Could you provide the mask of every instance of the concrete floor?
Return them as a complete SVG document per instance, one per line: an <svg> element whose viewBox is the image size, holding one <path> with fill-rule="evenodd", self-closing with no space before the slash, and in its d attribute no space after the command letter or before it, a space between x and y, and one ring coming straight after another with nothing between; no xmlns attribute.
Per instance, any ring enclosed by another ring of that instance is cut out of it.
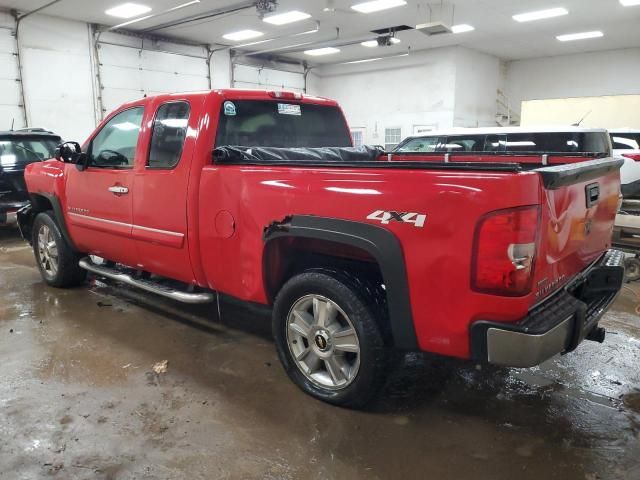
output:
<svg viewBox="0 0 640 480"><path fill-rule="evenodd" d="M604 322L609 332L605 345L586 342L577 352L529 370L483 369L452 361L434 362L419 355L407 356L405 368L395 372L381 400L369 412L355 412L326 405L302 394L283 373L269 337L269 319L223 304L223 322L217 321L215 308L195 309L100 283L74 290L57 290L43 286L30 250L19 240L15 230L0 229L0 479L32 479L46 477L69 479L248 479L318 479L397 478L547 480L640 479L640 284L628 286ZM168 372L156 375L151 366L168 359Z"/></svg>

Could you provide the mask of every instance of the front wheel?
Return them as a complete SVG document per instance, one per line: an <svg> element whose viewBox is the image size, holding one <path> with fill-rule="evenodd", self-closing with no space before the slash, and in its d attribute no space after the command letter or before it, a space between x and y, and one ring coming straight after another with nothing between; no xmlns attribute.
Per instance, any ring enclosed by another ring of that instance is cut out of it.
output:
<svg viewBox="0 0 640 480"><path fill-rule="evenodd" d="M362 407L376 395L384 383L387 369L387 354L379 326L379 320L368 306L374 304L347 279L331 273L309 271L293 277L282 288L276 299L273 312L273 332L279 356L285 370L293 381L305 392L319 399L333 404L354 408Z"/></svg>
<svg viewBox="0 0 640 480"><path fill-rule="evenodd" d="M78 264L80 257L64 239L55 220L50 212L41 212L35 218L32 230L32 242L36 261L42 277L46 283L52 286L62 288L76 286L82 283L86 277L86 271L80 268Z"/></svg>

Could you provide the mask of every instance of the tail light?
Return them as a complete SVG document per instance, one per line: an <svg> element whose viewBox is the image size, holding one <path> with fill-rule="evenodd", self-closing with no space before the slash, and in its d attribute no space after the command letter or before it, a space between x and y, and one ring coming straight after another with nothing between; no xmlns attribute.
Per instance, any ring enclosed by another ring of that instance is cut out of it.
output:
<svg viewBox="0 0 640 480"><path fill-rule="evenodd" d="M535 255L537 250L540 210L538 206L528 206L492 212L481 218L476 229L472 262L472 268L471 287L476 291L505 296L522 296L527 294L531 291L532 285Z"/></svg>
<svg viewBox="0 0 640 480"><path fill-rule="evenodd" d="M640 162L640 153L623 153L622 156L626 158L632 159L633 161Z"/></svg>

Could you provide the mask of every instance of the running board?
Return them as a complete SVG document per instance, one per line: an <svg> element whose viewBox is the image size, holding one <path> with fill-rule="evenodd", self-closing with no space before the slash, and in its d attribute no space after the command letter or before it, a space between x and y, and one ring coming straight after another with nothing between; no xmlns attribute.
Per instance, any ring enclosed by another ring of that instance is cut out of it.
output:
<svg viewBox="0 0 640 480"><path fill-rule="evenodd" d="M97 275L105 277L149 292L184 303L195 304L208 303L214 301L214 295L208 292L190 293L177 290L150 280L140 279L135 279L130 275L118 269L94 264L89 258L84 258L79 261L79 266L84 269Z"/></svg>

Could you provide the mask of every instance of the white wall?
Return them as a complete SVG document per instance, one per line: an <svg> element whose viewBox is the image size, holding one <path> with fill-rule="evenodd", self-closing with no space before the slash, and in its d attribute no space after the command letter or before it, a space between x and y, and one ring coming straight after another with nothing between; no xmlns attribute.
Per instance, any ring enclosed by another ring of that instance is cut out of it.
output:
<svg viewBox="0 0 640 480"><path fill-rule="evenodd" d="M586 97L634 94L640 93L640 48L634 48L533 59L514 61L507 63L506 85L505 91L514 109L519 110L521 101L560 98Z"/></svg>
<svg viewBox="0 0 640 480"><path fill-rule="evenodd" d="M315 70L320 77L320 82L314 85L320 95L335 99L341 104L351 128L364 128L364 142L370 144L384 144L385 128L401 128L403 137L413 133L414 126L432 126L436 128L452 127L454 119L456 80L455 48L442 48L377 62L326 67Z"/></svg>
<svg viewBox="0 0 640 480"><path fill-rule="evenodd" d="M19 30L27 115L30 125L52 129L64 138L78 140L84 140L93 129L96 121L93 99L93 77L90 59L88 26L83 23L38 15L33 15L21 22Z"/></svg>
<svg viewBox="0 0 640 480"><path fill-rule="evenodd" d="M471 127L496 126L496 113L497 109L496 102L498 90L503 88L504 81L501 62L497 57L465 48L458 48L455 52L456 63L455 90L455 106L453 126L458 127Z"/></svg>
<svg viewBox="0 0 640 480"><path fill-rule="evenodd" d="M20 88L17 59L15 55L16 49L16 44L13 32L15 28L15 21L9 14L0 12L0 126L0 130L9 130L13 124L17 128L23 127L24 119L21 104Z"/></svg>

